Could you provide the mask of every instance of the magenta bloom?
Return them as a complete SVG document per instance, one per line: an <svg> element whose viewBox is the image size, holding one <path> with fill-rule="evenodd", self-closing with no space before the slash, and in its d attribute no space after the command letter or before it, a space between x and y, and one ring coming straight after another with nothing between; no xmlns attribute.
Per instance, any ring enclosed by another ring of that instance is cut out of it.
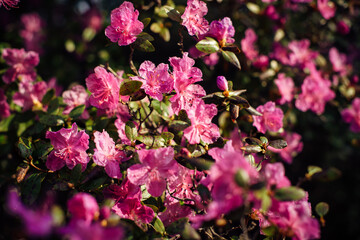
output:
<svg viewBox="0 0 360 240"><path fill-rule="evenodd" d="M128 177L130 182L136 185L141 185L145 184L148 191L152 196L157 197L161 195L165 191L166 187L166 178L170 177L176 172L178 167L177 163L174 159L174 149L170 147L165 148L153 149L148 150L144 149L138 151L139 159L142 164L136 164L127 169Z"/></svg>
<svg viewBox="0 0 360 240"><path fill-rule="evenodd" d="M257 41L257 36L253 29L247 29L245 32L245 38L241 40L241 48L244 53L248 59L252 61L258 56L258 52L255 46L255 42Z"/></svg>
<svg viewBox="0 0 360 240"><path fill-rule="evenodd" d="M10 108L8 102L7 104L7 99L4 93L4 91L1 87L0 90L0 120L1 120L10 116L11 112L10 114Z"/></svg>
<svg viewBox="0 0 360 240"><path fill-rule="evenodd" d="M15 8L16 6L20 1L21 0L0 0L0 7L2 6L6 7L4 8L8 10L11 8Z"/></svg>
<svg viewBox="0 0 360 240"><path fill-rule="evenodd" d="M91 195L87 193L77 193L77 194L72 197L72 198L68 200L67 204L68 210L72 216L72 221L83 220L86 225L90 225L94 217L98 217L99 215L99 207L97 202L95 198Z"/></svg>
<svg viewBox="0 0 360 240"><path fill-rule="evenodd" d="M10 67L2 77L3 81L8 84L15 81L17 77L21 75L25 75L27 80L36 80L36 73L34 69L39 63L39 55L35 52L31 51L27 52L23 49L14 49L4 48L3 51L2 56L6 62Z"/></svg>
<svg viewBox="0 0 360 240"><path fill-rule="evenodd" d="M266 7L264 14L268 17L273 20L278 20L280 17L277 11L276 12L276 8L272 5L270 5Z"/></svg>
<svg viewBox="0 0 360 240"><path fill-rule="evenodd" d="M205 90L199 85L193 84L194 83L202 80L202 73L200 69L192 66L196 63L194 60L188 57L188 53L186 51L183 55L183 58L173 57L169 59L170 63L173 68L174 86L176 93L170 100L172 103L173 112L174 111L176 115L182 109L186 110L192 103L194 99L205 96L206 94Z"/></svg>
<svg viewBox="0 0 360 240"><path fill-rule="evenodd" d="M218 76L217 79L217 87L222 91L228 91L228 82L224 76Z"/></svg>
<svg viewBox="0 0 360 240"><path fill-rule="evenodd" d="M98 8L94 7L92 7L83 14L81 20L82 18L82 21L84 28L90 28L94 30L96 32L100 31L102 27L103 17L100 10Z"/></svg>
<svg viewBox="0 0 360 240"><path fill-rule="evenodd" d="M76 123L73 123L72 127L69 129L62 128L60 131L54 132L47 131L46 136L47 139L50 139L51 143L54 147L53 151L49 155L47 159L46 166L51 170L56 171L60 169L66 165L69 169L73 169L77 164L82 164L82 171L84 171L90 159L85 151L89 148L89 135L82 129L79 133Z"/></svg>
<svg viewBox="0 0 360 240"><path fill-rule="evenodd" d="M266 68L269 64L269 60L268 56L264 55L259 55L258 57L254 59L253 64L254 67L259 69Z"/></svg>
<svg viewBox="0 0 360 240"><path fill-rule="evenodd" d="M295 156L302 151L303 147L303 143L301 141L301 135L297 133L293 132L295 133L286 133L285 135L285 139L287 143L287 147L286 147L283 149L276 149L269 146L269 149L274 152L279 153L281 158L286 162L290 164Z"/></svg>
<svg viewBox="0 0 360 240"><path fill-rule="evenodd" d="M120 89L119 82L113 74L108 72L102 67L97 67L93 70L96 72L86 77L86 85L89 90L92 94L89 99L91 105L101 109L114 109L117 107L119 100L119 91Z"/></svg>
<svg viewBox="0 0 360 240"><path fill-rule="evenodd" d="M231 44L235 42L235 38L234 40L233 38L235 34L235 28L233 27L231 19L227 17L224 18L224 19L217 21L216 20L211 22L209 31L206 35L216 38L219 42L221 47L226 45L224 44Z"/></svg>
<svg viewBox="0 0 360 240"><path fill-rule="evenodd" d="M209 25L208 21L203 18L207 13L208 11L207 7L205 2L198 0L188 0L187 2L187 6L185 9L184 13L181 17L183 21L182 20L182 25L186 27L188 31L189 35L194 36L192 35L199 36L205 34L209 29Z"/></svg>
<svg viewBox="0 0 360 240"><path fill-rule="evenodd" d="M31 50L40 53L43 51L41 45L44 39L43 29L44 29L46 25L45 23L37 13L30 13L28 14L24 14L21 16L21 20L23 27L23 28L20 32L20 36L24 39L25 45L26 50Z"/></svg>
<svg viewBox="0 0 360 240"><path fill-rule="evenodd" d="M347 68L346 64L347 58L345 54L342 54L334 47L330 49L329 54L329 58L332 64L333 68L334 71L340 73L340 75L345 76L347 72Z"/></svg>
<svg viewBox="0 0 360 240"><path fill-rule="evenodd" d="M19 92L16 92L13 97L13 102L21 107L23 107L23 111L26 111L32 108L33 106L42 108L41 100L48 90L46 82L43 81L35 83L28 81L23 81L25 82L20 82L19 87Z"/></svg>
<svg viewBox="0 0 360 240"><path fill-rule="evenodd" d="M136 36L141 33L144 27L143 23L138 20L139 12L135 10L133 4L127 1L125 1L117 8L111 11L111 25L105 29L105 35L113 42L117 42L119 46L123 46L128 45L136 41Z"/></svg>
<svg viewBox="0 0 360 240"><path fill-rule="evenodd" d="M136 198L128 198L126 199L118 202L113 206L112 210L118 215L122 218L133 220L136 224L141 225L142 223L146 223L147 224L151 222L155 215L153 209L147 206L141 204L140 200Z"/></svg>
<svg viewBox="0 0 360 240"><path fill-rule="evenodd" d="M310 63L311 62L317 57L318 53L313 51L309 49L310 43L311 42L307 39L302 39L304 40L294 41L290 42L288 45L289 50L291 50L291 52L289 55L289 65L292 66L299 66L300 68L304 68L306 64Z"/></svg>
<svg viewBox="0 0 360 240"><path fill-rule="evenodd" d="M211 121L213 117L217 115L217 109L215 104L205 104L202 99L197 98L193 102L192 106L186 109L188 116L191 121L191 126L190 126L184 130L184 137L188 140L190 144L196 144L200 143L200 139L206 143L211 143L215 142L220 135L219 129L215 123L214 125Z"/></svg>
<svg viewBox="0 0 360 240"><path fill-rule="evenodd" d="M268 189L271 189L272 186L275 186L277 188L281 188L291 186L291 184L289 180L285 175L285 171L284 167L282 163L268 163L267 165L266 163L264 170L264 174L266 181Z"/></svg>
<svg viewBox="0 0 360 240"><path fill-rule="evenodd" d="M89 96L84 87L80 85L74 85L70 90L64 91L62 95L63 99L63 102L67 105L64 110L62 114L68 114L76 107L80 105L86 105ZM84 119L90 118L89 117L89 113L85 110L80 117Z"/></svg>
<svg viewBox="0 0 360 240"><path fill-rule="evenodd" d="M280 130L283 126L283 115L284 117L283 111L279 108L277 108L274 102L270 101L265 104L266 105L261 105L256 108L258 112L262 113L262 116L253 116L254 122L253 121L253 126L255 126L259 132L264 133L268 130L274 132L276 132Z"/></svg>
<svg viewBox="0 0 360 240"><path fill-rule="evenodd" d="M317 0L317 6L321 14L324 18L328 20L328 19L332 18L335 14L336 10L335 4L332 2L328 0Z"/></svg>
<svg viewBox="0 0 360 240"><path fill-rule="evenodd" d="M94 151L93 159L96 164L104 167L107 174L112 178L116 178L120 179L122 176L119 165L125 157L124 153L115 148L115 142L104 129L102 133L96 131L94 134L95 139L94 140L96 147Z"/></svg>
<svg viewBox="0 0 360 240"><path fill-rule="evenodd" d="M341 114L343 119L346 123L350 123L350 129L354 132L360 132L360 98L355 98L352 102L352 106L342 111Z"/></svg>
<svg viewBox="0 0 360 240"><path fill-rule="evenodd" d="M172 91L174 82L173 78L169 75L169 68L167 64L160 63L157 67L150 61L145 61L140 65L139 72L140 77L133 77L130 79L137 80L143 82L143 84L141 88L145 90L145 93L154 98L160 101L163 99L163 93L168 93Z"/></svg>
<svg viewBox="0 0 360 240"><path fill-rule="evenodd" d="M275 79L275 83L277 86L281 95L281 99L279 101L280 104L283 104L287 102L291 102L294 97L294 83L292 78L288 77L286 77L284 73L280 73L277 79Z"/></svg>
<svg viewBox="0 0 360 240"><path fill-rule="evenodd" d="M310 109L318 115L324 112L326 102L327 102L335 98L335 94L330 88L332 83L327 79L322 78L320 74L316 69L315 65L311 64L309 67L311 72L310 76L306 77L301 87L302 91L295 103L296 107L300 110L305 112Z"/></svg>
<svg viewBox="0 0 360 240"><path fill-rule="evenodd" d="M337 32L338 32L343 35L347 35L350 31L350 28L346 22L341 20L341 21L338 22L336 26L337 28Z"/></svg>

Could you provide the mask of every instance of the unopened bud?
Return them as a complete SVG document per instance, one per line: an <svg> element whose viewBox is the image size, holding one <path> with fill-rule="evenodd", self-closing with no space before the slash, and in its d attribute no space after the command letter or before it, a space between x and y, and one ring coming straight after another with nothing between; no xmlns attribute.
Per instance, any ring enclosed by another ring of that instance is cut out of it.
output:
<svg viewBox="0 0 360 240"><path fill-rule="evenodd" d="M228 82L224 76L218 76L217 79L217 86L220 90L224 91L228 91Z"/></svg>

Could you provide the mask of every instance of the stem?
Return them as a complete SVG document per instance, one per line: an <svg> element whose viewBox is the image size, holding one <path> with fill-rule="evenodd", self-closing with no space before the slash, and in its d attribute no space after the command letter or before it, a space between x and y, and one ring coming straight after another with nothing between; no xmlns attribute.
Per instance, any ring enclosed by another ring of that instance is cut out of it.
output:
<svg viewBox="0 0 360 240"><path fill-rule="evenodd" d="M52 173L55 171L49 170L45 170L38 167L34 165L32 156L29 156L29 160L28 161L29 165L42 172L48 173Z"/></svg>
<svg viewBox="0 0 360 240"><path fill-rule="evenodd" d="M152 102L150 98L149 101L150 99L149 109L150 107L150 112L151 113L147 114L144 106L142 101L140 101L140 103L142 107L143 108L146 115L144 119L143 120L140 120L140 125L139 123L138 131L140 130L142 123L144 123L149 117L152 113L154 109L151 106ZM140 114L140 119L141 119L141 115ZM154 125L152 123L150 124ZM155 126L151 126L153 127Z"/></svg>
<svg viewBox="0 0 360 240"><path fill-rule="evenodd" d="M180 42L177 44L180 46L180 50L181 54L185 53L183 51L184 46L183 45L183 36L181 32L183 28L182 25L179 29L178 33L179 33L180 38Z"/></svg>
<svg viewBox="0 0 360 240"><path fill-rule="evenodd" d="M139 74L134 64L132 59L133 57L134 49L132 45L130 45L131 53L130 51L129 61L130 67L133 72L138 76L139 76Z"/></svg>

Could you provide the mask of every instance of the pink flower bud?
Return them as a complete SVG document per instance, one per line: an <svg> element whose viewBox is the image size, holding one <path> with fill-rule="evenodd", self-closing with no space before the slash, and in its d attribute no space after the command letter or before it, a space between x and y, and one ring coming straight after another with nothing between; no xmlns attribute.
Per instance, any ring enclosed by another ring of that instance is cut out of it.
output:
<svg viewBox="0 0 360 240"><path fill-rule="evenodd" d="M218 76L217 79L217 86L220 90L224 91L228 91L228 83L225 77L223 76Z"/></svg>

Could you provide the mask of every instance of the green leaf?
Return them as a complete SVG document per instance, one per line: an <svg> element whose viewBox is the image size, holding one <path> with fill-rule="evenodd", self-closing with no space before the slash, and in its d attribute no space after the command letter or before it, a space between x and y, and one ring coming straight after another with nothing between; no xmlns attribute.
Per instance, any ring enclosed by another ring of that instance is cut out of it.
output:
<svg viewBox="0 0 360 240"><path fill-rule="evenodd" d="M48 90L42 99L42 104L47 105L48 105L49 102L54 98L55 94L55 89L52 88Z"/></svg>
<svg viewBox="0 0 360 240"><path fill-rule="evenodd" d="M151 24L150 29L152 32L156 33L160 33L162 29L161 27L161 23L156 22L156 23Z"/></svg>
<svg viewBox="0 0 360 240"><path fill-rule="evenodd" d="M151 21L151 18L144 18L146 19L142 19L141 21L143 24L145 29L150 23Z"/></svg>
<svg viewBox="0 0 360 240"><path fill-rule="evenodd" d="M168 28L164 27L165 28L162 28L160 33L159 33L161 37L165 42L169 42L170 40L170 32Z"/></svg>
<svg viewBox="0 0 360 240"><path fill-rule="evenodd" d="M146 41L143 41L137 44L136 47L139 50L145 52L154 52L155 50L155 48L149 40L144 40Z"/></svg>
<svg viewBox="0 0 360 240"><path fill-rule="evenodd" d="M254 137L246 137L245 139L246 143L250 144L251 145L257 145L261 146L263 144L262 141Z"/></svg>
<svg viewBox="0 0 360 240"><path fill-rule="evenodd" d="M308 165L308 170L307 177L310 177L316 173L318 173L322 171L322 168L321 168L317 166L310 165L309 167Z"/></svg>
<svg viewBox="0 0 360 240"><path fill-rule="evenodd" d="M49 103L47 111L49 114L52 113L53 113L58 110L60 106L62 101L61 100L59 97L55 97L57 98L52 99Z"/></svg>
<svg viewBox="0 0 360 240"><path fill-rule="evenodd" d="M232 96L228 98L230 102L231 103L236 105L242 108L249 108L250 105L246 99L242 97L238 96Z"/></svg>
<svg viewBox="0 0 360 240"><path fill-rule="evenodd" d="M83 104L81 105L80 105L71 110L70 114L69 112L69 117L75 119L79 118L81 116L85 109L85 105Z"/></svg>
<svg viewBox="0 0 360 240"><path fill-rule="evenodd" d="M215 162L202 158L193 158L183 157L182 159L178 159L181 160L178 162L187 168L186 163L190 164L190 166L194 167L199 170L201 171L205 170L209 170L214 163Z"/></svg>
<svg viewBox="0 0 360 240"><path fill-rule="evenodd" d="M261 146L255 145L248 145L241 147L241 150L246 151L248 153L254 153L263 152L263 150Z"/></svg>
<svg viewBox="0 0 360 240"><path fill-rule="evenodd" d="M262 143L267 145L269 143L267 138L263 136L260 136L260 140Z"/></svg>
<svg viewBox="0 0 360 240"><path fill-rule="evenodd" d="M31 175L24 181L24 183L22 187L22 193L24 200L25 203L29 205L30 205L35 202L36 198L37 199L41 189L41 184L43 180L44 180L46 175L43 173L35 173Z"/></svg>
<svg viewBox="0 0 360 240"><path fill-rule="evenodd" d="M39 122L48 126L59 126L63 124L64 124L64 120L61 116L55 115L43 115L43 116L39 118Z"/></svg>
<svg viewBox="0 0 360 240"><path fill-rule="evenodd" d="M329 205L325 202L320 202L316 205L315 209L316 213L321 217L323 217L328 213L329 209Z"/></svg>
<svg viewBox="0 0 360 240"><path fill-rule="evenodd" d="M140 135L135 139L143 143L148 146L155 148L164 147L166 142L165 141L161 136L145 135Z"/></svg>
<svg viewBox="0 0 360 240"><path fill-rule="evenodd" d="M34 158L42 159L46 157L49 154L53 148L53 147L50 142L46 142L42 140L34 142Z"/></svg>
<svg viewBox="0 0 360 240"><path fill-rule="evenodd" d="M130 101L138 101L143 99L147 96L144 90L145 89L141 89L139 90L134 93L130 95Z"/></svg>
<svg viewBox="0 0 360 240"><path fill-rule="evenodd" d="M137 40L135 40L139 42L147 40L150 41L154 41L154 38L149 34L145 32L140 33L138 36L137 34Z"/></svg>
<svg viewBox="0 0 360 240"><path fill-rule="evenodd" d="M275 194L274 196L277 200L282 201L293 201L303 199L305 196L306 195L304 190L300 188L292 186L288 187L286 187L277 189L275 190Z"/></svg>
<svg viewBox="0 0 360 240"><path fill-rule="evenodd" d="M20 151L20 155L24 158L26 159L33 153L32 140L33 139L29 138L20 137L18 143L18 147Z"/></svg>
<svg viewBox="0 0 360 240"><path fill-rule="evenodd" d="M153 226L156 231L162 235L166 234L165 233L165 227L162 221L156 216L154 220Z"/></svg>
<svg viewBox="0 0 360 240"><path fill-rule="evenodd" d="M261 229L264 234L264 235L272 237L273 236L274 236L277 231L277 228L274 226L268 226L270 227L263 228Z"/></svg>
<svg viewBox="0 0 360 240"><path fill-rule="evenodd" d="M206 38L198 42L195 46L199 51L206 53L214 53L219 51L220 49L218 42L214 39L209 37L206 37Z"/></svg>
<svg viewBox="0 0 360 240"><path fill-rule="evenodd" d="M187 218L181 218L171 223L167 228L167 230L168 234L173 235L180 234L182 239L187 240L200 240L201 238L200 236L194 228L193 229L189 223Z"/></svg>
<svg viewBox="0 0 360 240"><path fill-rule="evenodd" d="M165 141L166 142L170 141L170 140L174 139L174 134L170 132L163 132L162 131L161 136Z"/></svg>
<svg viewBox="0 0 360 240"><path fill-rule="evenodd" d="M140 81L132 80L128 80L130 81L123 81L120 86L120 95L123 96L128 96L140 90L141 86L142 86L142 82Z"/></svg>
<svg viewBox="0 0 360 240"><path fill-rule="evenodd" d="M225 60L231 63L235 66L240 70L241 70L241 66L239 61L236 55L235 54L235 53L228 51L222 51L222 54Z"/></svg>
<svg viewBox="0 0 360 240"><path fill-rule="evenodd" d="M245 170L241 169L240 169L235 173L234 177L235 181L238 185L238 186L243 187L247 187L249 183L250 178L248 174Z"/></svg>
<svg viewBox="0 0 360 240"><path fill-rule="evenodd" d="M238 105L230 104L230 114L231 120L235 121L239 116L240 107Z"/></svg>
<svg viewBox="0 0 360 240"><path fill-rule="evenodd" d="M135 125L132 121L128 121L127 123L126 121L125 128L125 133L128 139L132 142L134 142L136 139L138 135L137 129Z"/></svg>
<svg viewBox="0 0 360 240"><path fill-rule="evenodd" d="M88 27L89 28L85 28L82 33L82 36L83 40L87 41L85 42L90 42L96 35L96 31L92 28Z"/></svg>
<svg viewBox="0 0 360 240"><path fill-rule="evenodd" d="M277 149L282 149L286 147L287 147L287 142L285 140L280 139L276 140L270 141L269 145L274 148Z"/></svg>
<svg viewBox="0 0 360 240"><path fill-rule="evenodd" d="M167 5L166 5L162 7L161 7L160 11L165 11L165 12L170 19L177 22L181 23L182 22L181 15L179 12L179 11L172 7Z"/></svg>
<svg viewBox="0 0 360 240"><path fill-rule="evenodd" d="M169 130L174 133L177 133L184 130L185 129L190 126L190 124L184 121L179 120L175 120L171 122L170 122L169 126Z"/></svg>
<svg viewBox="0 0 360 240"><path fill-rule="evenodd" d="M337 179L342 175L341 171L334 167L332 167L328 169L321 172L315 173L312 177L312 179L316 179L317 180L326 182L333 181Z"/></svg>
<svg viewBox="0 0 360 240"><path fill-rule="evenodd" d="M251 106L250 105L247 109L246 107L246 111L247 111L252 115L258 116L262 116L263 115Z"/></svg>
<svg viewBox="0 0 360 240"><path fill-rule="evenodd" d="M92 180L81 185L80 188L84 191L86 191L95 190L99 188L106 182L107 178L107 177L103 176L105 177L102 177Z"/></svg>

